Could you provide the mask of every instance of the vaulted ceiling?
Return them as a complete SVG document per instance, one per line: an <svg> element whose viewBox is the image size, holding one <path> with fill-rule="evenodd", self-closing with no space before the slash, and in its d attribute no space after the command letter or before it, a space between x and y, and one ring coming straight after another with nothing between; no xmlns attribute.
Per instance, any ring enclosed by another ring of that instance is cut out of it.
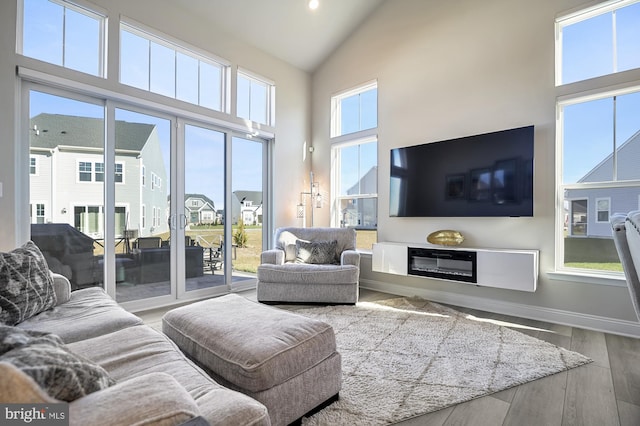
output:
<svg viewBox="0 0 640 426"><path fill-rule="evenodd" d="M308 0L173 0L185 10L198 15L207 17L212 23L223 31L292 65L308 72L312 72L385 0L319 0L320 6L314 12L308 8Z"/></svg>

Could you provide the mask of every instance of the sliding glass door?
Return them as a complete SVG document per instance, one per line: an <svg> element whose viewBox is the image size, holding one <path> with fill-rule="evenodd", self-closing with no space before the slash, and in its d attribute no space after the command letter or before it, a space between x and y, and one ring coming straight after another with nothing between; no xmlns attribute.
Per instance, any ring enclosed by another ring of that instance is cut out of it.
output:
<svg viewBox="0 0 640 426"><path fill-rule="evenodd" d="M115 156L114 160L115 226L114 234L116 298L117 302L128 302L173 295L175 299L175 285L171 282L176 263L171 261L171 251L175 233L170 228L170 213L173 200L171 188L172 177L171 156L171 119L122 108L115 108Z"/></svg>
<svg viewBox="0 0 640 426"><path fill-rule="evenodd" d="M202 293L203 289L227 290L225 275L226 268L224 252L225 242L225 151L226 134L221 131L206 127L202 125L184 124L184 160L183 164L184 172L184 211L179 214L178 227L185 233L184 255L186 292Z"/></svg>
<svg viewBox="0 0 640 426"><path fill-rule="evenodd" d="M103 284L104 279L103 266L105 226L104 217L104 156L105 125L104 106L98 101L81 97L73 98L37 90L28 90L29 113L28 118L30 208L31 238L43 253L51 270L67 277L74 289Z"/></svg>
<svg viewBox="0 0 640 426"><path fill-rule="evenodd" d="M29 107L29 156L31 236L45 254L52 270L68 277L74 289L100 285L119 302L134 310L167 304L177 299L206 297L252 287L264 240L267 142L198 121L105 99L93 99L36 85L24 85Z"/></svg>

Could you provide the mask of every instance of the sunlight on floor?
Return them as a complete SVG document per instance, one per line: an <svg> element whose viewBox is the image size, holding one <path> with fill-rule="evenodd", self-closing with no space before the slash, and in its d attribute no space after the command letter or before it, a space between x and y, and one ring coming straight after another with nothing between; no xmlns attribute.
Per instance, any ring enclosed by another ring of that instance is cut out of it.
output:
<svg viewBox="0 0 640 426"><path fill-rule="evenodd" d="M511 322L503 321L487 318L481 318L468 314L464 318L475 321L489 323L501 326L517 329L529 330L533 331L537 331L556 334L555 332L547 329L530 326L525 325Z"/></svg>

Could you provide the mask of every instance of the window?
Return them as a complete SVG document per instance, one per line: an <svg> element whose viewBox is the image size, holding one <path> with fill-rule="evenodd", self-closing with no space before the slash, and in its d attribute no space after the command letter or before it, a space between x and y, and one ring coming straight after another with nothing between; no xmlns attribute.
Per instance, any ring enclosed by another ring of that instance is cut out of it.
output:
<svg viewBox="0 0 640 426"><path fill-rule="evenodd" d="M377 82L373 82L352 90L347 91L337 95L332 98L332 117L331 136L336 137L377 127Z"/></svg>
<svg viewBox="0 0 640 426"><path fill-rule="evenodd" d="M141 227L142 229L146 229L146 205L142 204L141 207Z"/></svg>
<svg viewBox="0 0 640 426"><path fill-rule="evenodd" d="M121 22L120 77L121 83L208 108L213 110L226 112L225 88L229 66L199 53L193 49L168 41L168 37L155 35L148 31Z"/></svg>
<svg viewBox="0 0 640 426"><path fill-rule="evenodd" d="M557 20L557 51L556 74L558 84L584 81L574 93L572 87L566 85L557 101L558 115L557 129L558 153L557 157L558 179L558 224L557 269L585 273L621 273L622 269L612 239L609 219L612 213L635 210L640 192L640 170L636 161L640 146L640 88L632 76L615 87L608 87L606 77L613 73L640 67L640 31L637 23L640 18L640 2L636 0L624 0L604 3ZM621 74L620 79L624 80L628 74Z"/></svg>
<svg viewBox="0 0 640 426"><path fill-rule="evenodd" d="M565 17L558 21L559 36L558 45L561 59L558 64L556 77L559 85L596 77L640 67L640 27L638 23L640 19L640 1L609 1L590 9Z"/></svg>
<svg viewBox="0 0 640 426"><path fill-rule="evenodd" d="M377 226L377 140L366 140L334 147L334 160L337 174L336 199L339 226L375 230Z"/></svg>
<svg viewBox="0 0 640 426"><path fill-rule="evenodd" d="M97 76L104 76L104 32L106 17L84 7L59 0L23 0L22 41L20 54L57 65Z"/></svg>
<svg viewBox="0 0 640 426"><path fill-rule="evenodd" d="M95 181L98 182L104 182L104 163L95 163Z"/></svg>
<svg viewBox="0 0 640 426"><path fill-rule="evenodd" d="M251 75L247 72L239 70L237 76L237 117L247 119L259 123L269 125L274 125L273 109L272 105L275 91L275 86L271 83L259 77Z"/></svg>
<svg viewBox="0 0 640 426"><path fill-rule="evenodd" d="M608 223L610 215L610 198L597 198L595 203L596 207L596 211L595 213L596 217L596 221L600 223Z"/></svg>
<svg viewBox="0 0 640 426"><path fill-rule="evenodd" d="M34 205L35 204L30 204L31 216L31 223L41 224L45 223L45 205L42 203L37 203Z"/></svg>
<svg viewBox="0 0 640 426"><path fill-rule="evenodd" d="M334 140L332 148L332 158L333 202L335 215L333 221L335 226L356 228L357 234L357 248L370 249L377 240L378 203L377 172L378 164L376 131L377 125L377 82L366 84L335 96L331 99L332 117L331 127Z"/></svg>
<svg viewBox="0 0 640 426"><path fill-rule="evenodd" d="M123 183L124 181L124 165L121 163L115 163L115 182L118 183Z"/></svg>
<svg viewBox="0 0 640 426"><path fill-rule="evenodd" d="M79 161L78 164L78 181L81 182L91 182L92 180L92 164L91 162L83 161Z"/></svg>
<svg viewBox="0 0 640 426"><path fill-rule="evenodd" d="M30 175L37 175L37 159L34 157L30 157L30 167L29 169Z"/></svg>

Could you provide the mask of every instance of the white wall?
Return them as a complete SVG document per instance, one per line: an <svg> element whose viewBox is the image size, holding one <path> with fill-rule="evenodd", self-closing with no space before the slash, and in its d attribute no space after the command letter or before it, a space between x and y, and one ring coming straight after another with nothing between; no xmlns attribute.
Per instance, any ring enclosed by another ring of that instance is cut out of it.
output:
<svg viewBox="0 0 640 426"><path fill-rule="evenodd" d="M362 280L380 288L412 294L435 293L450 301L491 307L492 303L533 307L534 311L556 310L572 312L582 319L593 316L637 322L626 288L550 279L547 274L554 269L555 171L555 99L557 95L554 83L554 17L585 3L578 0L543 0L534 2L523 0L458 0L454 2L430 2L422 0L394 0L385 2L312 77L312 138L315 149L312 166L321 181L328 182L330 178L330 147L329 128L330 98L332 94L374 79L378 80L379 105L378 109L379 165L378 173L379 209L378 240L424 243L428 234L439 229L455 229L465 234L467 247L540 249L540 283L536 293L491 289L440 281L372 273L367 260L363 266ZM518 127L535 125L535 185L533 218L393 218L388 216L389 172L389 150L393 148ZM329 209L324 209L320 223L329 224Z"/></svg>
<svg viewBox="0 0 640 426"><path fill-rule="evenodd" d="M189 16L169 0L95 0L91 2L103 9L110 18L109 27L109 44L117 47L118 21L120 14L231 62L233 68L242 67L276 82L276 115L274 164L286 164L288 167L275 167L273 176L275 215L274 222L276 226L295 225L295 206L299 196L297 189L292 191L290 182L301 182L308 177L308 159L303 159L304 143L309 139L310 129L309 119L310 113L310 76L306 73L216 30L198 16ZM0 151L0 181L3 185L3 195L0 199L0 250L9 250L29 238L28 195L28 150L16 148L20 146L19 134L20 82L16 75L16 67L20 66L120 93L133 94L154 101L159 99L157 95L143 92L117 84L118 73L117 56L112 53L108 59L108 75L115 77L102 80L19 56L15 54L16 38L16 13L18 0L0 1L0 99L4 100L0 106Z"/></svg>

